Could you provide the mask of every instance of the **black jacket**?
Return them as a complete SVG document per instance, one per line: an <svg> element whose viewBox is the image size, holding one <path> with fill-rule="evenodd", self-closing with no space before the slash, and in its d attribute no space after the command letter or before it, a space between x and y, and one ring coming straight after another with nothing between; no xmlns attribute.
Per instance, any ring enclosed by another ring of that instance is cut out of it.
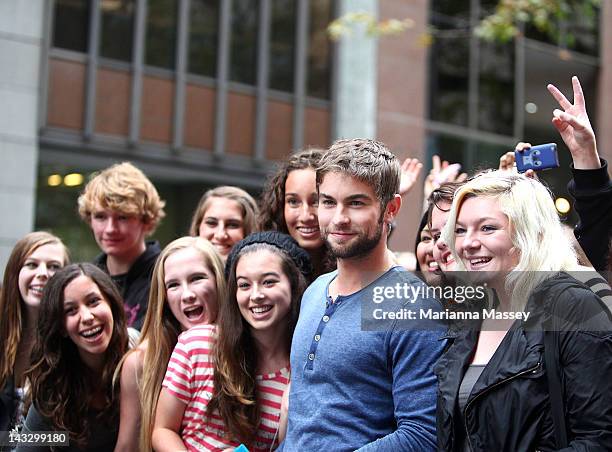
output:
<svg viewBox="0 0 612 452"><path fill-rule="evenodd" d="M7 446L3 446L1 445L8 441L8 433L14 426L18 401L15 395L14 376L10 376L4 386L0 391L0 451L7 451L11 449Z"/></svg>
<svg viewBox="0 0 612 452"><path fill-rule="evenodd" d="M468 431L469 444L474 451L516 451L557 450L555 443L544 357L544 334L558 334L564 393L564 404L570 450L612 450L612 320L609 312L598 297L585 286L562 272L538 286L530 297L525 310L532 314L527 321L516 321L506 335L474 386L464 409L463 423L456 412L458 390L477 344L478 334L476 329L463 328L452 334L454 340L434 368L439 380L437 415L438 445L441 451L463 451L462 433L458 430ZM560 323L559 333L544 333L544 325L549 325L553 317L553 312Z"/></svg>
<svg viewBox="0 0 612 452"><path fill-rule="evenodd" d="M159 242L147 242L145 251L134 263L125 277L123 285L119 287L124 300L127 318L129 326L141 330L148 305L148 300L152 274L155 263L161 251ZM109 273L106 265L107 255L103 253L94 260L95 264L107 273Z"/></svg>
<svg viewBox="0 0 612 452"><path fill-rule="evenodd" d="M572 167L573 178L568 185L568 189L576 201L575 207L580 219L574 233L579 243L595 269L601 272L606 269L609 250L609 244L612 237L612 182L608 174L608 166L606 161L601 159L601 169L583 170L578 170Z"/></svg>

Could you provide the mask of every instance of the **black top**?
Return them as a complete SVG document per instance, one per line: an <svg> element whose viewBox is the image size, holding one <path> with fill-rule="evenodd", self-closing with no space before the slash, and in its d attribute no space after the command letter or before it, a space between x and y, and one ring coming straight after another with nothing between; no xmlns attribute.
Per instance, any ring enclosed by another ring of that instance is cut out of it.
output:
<svg viewBox="0 0 612 452"><path fill-rule="evenodd" d="M476 365L472 364L468 368L462 379L458 394L456 414L458 422L464 425L463 411L465 408L468 399L471 394L472 390L483 371L486 365ZM463 451L470 451L467 439L467 431L463 428L457 429L458 438L458 442L463 442Z"/></svg>
<svg viewBox="0 0 612 452"><path fill-rule="evenodd" d="M59 451L74 452L86 451L91 452L102 452L113 451L117 440L119 425L118 419L110 425L102 420L97 418L97 412L91 411L88 415L90 434L87 440L87 445L83 448L78 448L71 440L69 446L55 448ZM47 432L56 430L51 421L41 415L32 404L29 410L21 433ZM16 448L16 452L46 452L54 450L51 446L30 447L21 446Z"/></svg>
<svg viewBox="0 0 612 452"><path fill-rule="evenodd" d="M7 380L4 386L0 391L0 431L6 431L11 430L15 420L15 413L17 408L18 400L16 399L15 392L14 379L12 374Z"/></svg>
<svg viewBox="0 0 612 452"><path fill-rule="evenodd" d="M146 250L134 263L126 275L119 275L113 279L119 288L124 300L128 326L140 330L142 327L148 304L148 300L152 274L155 263L161 251L159 243L151 241L146 243ZM106 264L107 258L106 254L102 252L94 261L95 264L108 274L109 272Z"/></svg>
<svg viewBox="0 0 612 452"><path fill-rule="evenodd" d="M0 444L4 443L8 438L8 432L12 430L15 424L19 401L15 393L14 377L11 375L7 380L4 386L0 391ZM11 450L8 446L4 446L0 445L0 452Z"/></svg>
<svg viewBox="0 0 612 452"><path fill-rule="evenodd" d="M608 173L608 166L606 161L601 159L602 167L598 169L582 170L572 168L573 178L568 185L568 190L575 199L575 207L580 219L574 233L580 245L595 269L601 272L606 269L610 240L612 236L612 182Z"/></svg>
<svg viewBox="0 0 612 452"><path fill-rule="evenodd" d="M588 287L566 274L562 273L545 281L532 292L525 309L531 314L527 321L518 320L513 324L470 392L463 411L464 419L459 419L456 412L459 389L478 341L478 330L463 329L457 332L448 349L435 366L439 387L437 414L438 447L440 451L458 451L464 448L462 433L466 430L469 448L474 451L498 451L557 450L555 439L544 356L544 334L556 334L559 339L559 361L562 367L565 413L570 446L577 450L610 450L612 443L612 343L612 319L606 306ZM551 330L548 326L552 320L559 321L557 330Z"/></svg>

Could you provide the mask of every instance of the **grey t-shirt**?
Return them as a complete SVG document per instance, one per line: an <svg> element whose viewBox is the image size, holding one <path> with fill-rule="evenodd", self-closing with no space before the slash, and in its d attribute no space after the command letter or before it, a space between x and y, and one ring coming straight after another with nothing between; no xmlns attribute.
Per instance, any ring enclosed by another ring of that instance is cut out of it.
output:
<svg viewBox="0 0 612 452"><path fill-rule="evenodd" d="M463 418L464 409L467 403L469 397L476 382L482 373L486 365L475 365L471 364L468 368L461 382L458 394L458 412L462 425L464 425ZM464 451L471 451L467 437L467 431L462 430L463 437Z"/></svg>

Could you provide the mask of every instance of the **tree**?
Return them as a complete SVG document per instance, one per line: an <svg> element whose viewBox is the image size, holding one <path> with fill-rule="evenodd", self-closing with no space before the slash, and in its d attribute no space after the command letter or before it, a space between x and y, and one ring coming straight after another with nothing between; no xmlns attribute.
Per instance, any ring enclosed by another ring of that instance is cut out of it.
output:
<svg viewBox="0 0 612 452"><path fill-rule="evenodd" d="M501 0L492 14L484 18L474 32L485 40L507 42L520 34L524 25L531 24L541 32L546 34L555 40L562 47L567 47L573 44L574 37L571 33L565 32L563 25L573 16L579 17L588 22L593 26L598 17L597 12L600 6L601 0Z"/></svg>
<svg viewBox="0 0 612 452"><path fill-rule="evenodd" d="M579 17L592 27L596 26L597 12L601 4L601 0L500 0L494 10L480 22L474 30L476 35L488 41L507 42L520 35L525 26L531 24L539 31L546 34L559 43L561 47L567 47L572 45L574 37L571 33L566 31L563 25L573 16ZM410 18L378 21L369 13L361 12L350 12L331 22L328 28L328 33L332 39L336 40L351 34L351 29L355 26L364 26L368 35L375 36L396 35L414 26L414 20ZM431 29L429 34L434 36L438 33L436 29ZM425 42L430 40L426 37Z"/></svg>

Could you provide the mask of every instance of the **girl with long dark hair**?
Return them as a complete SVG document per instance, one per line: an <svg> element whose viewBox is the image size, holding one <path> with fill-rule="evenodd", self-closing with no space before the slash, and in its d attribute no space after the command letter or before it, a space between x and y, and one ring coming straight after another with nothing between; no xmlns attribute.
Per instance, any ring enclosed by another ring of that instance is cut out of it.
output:
<svg viewBox="0 0 612 452"><path fill-rule="evenodd" d="M92 263L70 264L56 273L46 285L41 303L35 343L31 358L31 366L26 373L31 385L30 394L31 403L24 425L24 432L57 431L68 431L71 445L66 450L108 451L114 447L117 436L119 417L119 403L117 391L112 384L113 373L128 347L128 334L122 299L110 277ZM24 451L37 450L25 446Z"/></svg>
<svg viewBox="0 0 612 452"><path fill-rule="evenodd" d="M270 176L262 192L260 199L260 208L259 231L277 231L290 235L310 256L314 269L314 277L335 269L335 263L329 254L320 233L318 221L318 196L316 184L316 168L324 150L316 148L311 148L294 153L279 165L275 173Z"/></svg>
<svg viewBox="0 0 612 452"><path fill-rule="evenodd" d="M27 386L24 374L30 362L30 357L33 345L43 291L50 277L69 261L67 249L59 238L47 232L31 232L18 241L10 254L4 273L2 288L0 292L0 343L4 347L0 357L0 431L8 431L23 421L21 407Z"/></svg>

